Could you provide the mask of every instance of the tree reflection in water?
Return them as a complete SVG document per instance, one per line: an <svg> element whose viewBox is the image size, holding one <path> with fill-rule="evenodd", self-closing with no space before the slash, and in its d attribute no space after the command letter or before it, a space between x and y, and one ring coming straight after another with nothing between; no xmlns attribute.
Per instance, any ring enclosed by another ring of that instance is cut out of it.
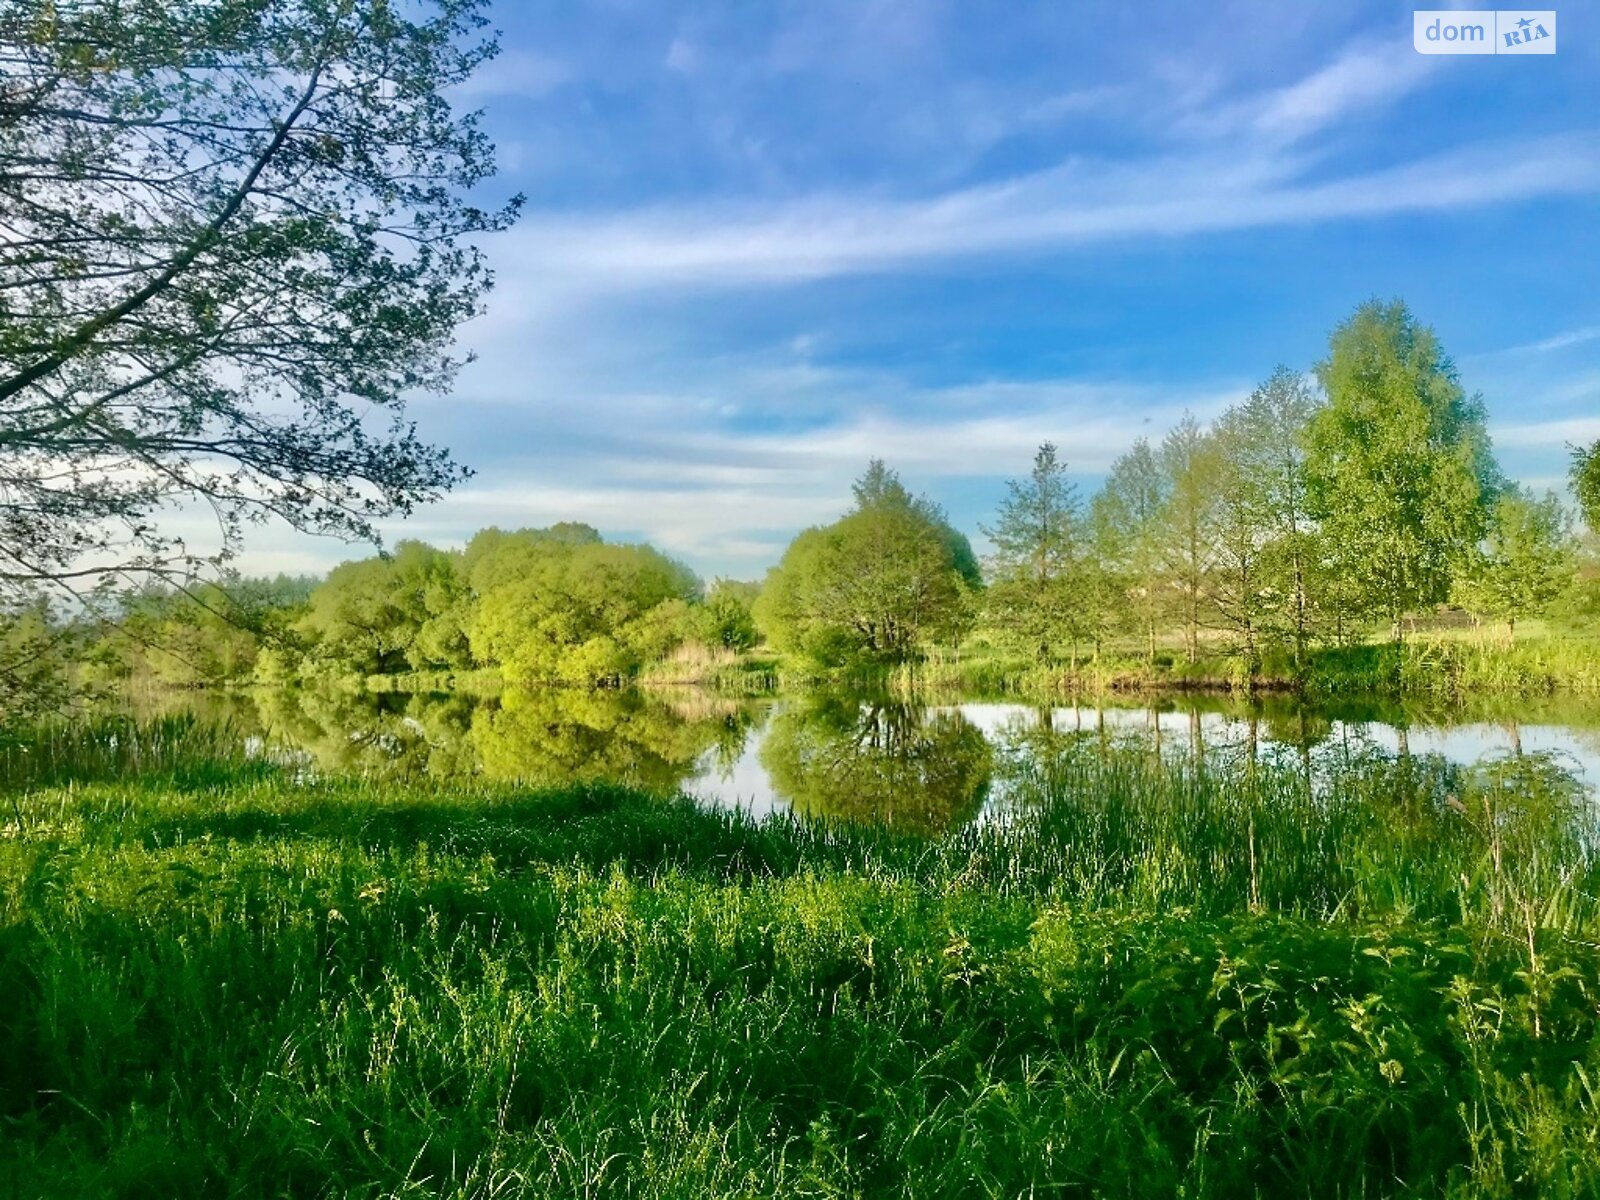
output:
<svg viewBox="0 0 1600 1200"><path fill-rule="evenodd" d="M677 791L687 782L708 750L716 749L719 758L738 755L749 727L748 710L734 701L718 701L709 697L668 699L636 692L566 690L508 691L495 706L484 705L474 717L472 737L486 777L542 785L604 780L660 792Z"/></svg>
<svg viewBox="0 0 1600 1200"><path fill-rule="evenodd" d="M678 791L695 773L702 757L713 749L720 761L739 756L751 722L746 708L733 701L570 689L508 692L496 699L430 694L378 694L351 691L286 689L259 693L260 725L286 747L305 754L318 772L454 778L468 776L540 786L604 780L662 792Z"/></svg>
<svg viewBox="0 0 1600 1200"><path fill-rule="evenodd" d="M987 794L991 770L992 748L981 732L956 711L936 711L899 702L824 695L795 704L774 716L760 753L774 792L802 816L886 825L896 831L932 835L965 823L979 811Z"/></svg>

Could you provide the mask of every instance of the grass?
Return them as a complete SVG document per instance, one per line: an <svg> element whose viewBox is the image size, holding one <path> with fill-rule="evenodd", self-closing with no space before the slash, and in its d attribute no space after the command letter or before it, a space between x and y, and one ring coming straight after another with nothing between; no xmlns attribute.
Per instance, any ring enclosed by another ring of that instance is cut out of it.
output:
<svg viewBox="0 0 1600 1200"><path fill-rule="evenodd" d="M0 841L0 1173L17 1196L1592 1196L1600 1194L1600 889L1592 798L1537 755L1467 770L1374 755L1197 762L1069 735L1038 734L999 764L1009 817L928 842L870 826L761 822L603 785L536 792L293 777L193 723L173 722L137 743L123 727L58 730L49 770L13 768L16 813ZM71 745L86 770L63 772Z"/></svg>
<svg viewBox="0 0 1600 1200"><path fill-rule="evenodd" d="M1309 690L1316 694L1337 695L1349 689L1413 696L1461 697L1484 694L1521 695L1562 694L1600 695L1600 644L1589 638L1553 636L1526 638L1511 644L1495 638L1433 637L1415 639L1401 646L1373 645L1322 651L1313 658Z"/></svg>
<svg viewBox="0 0 1600 1200"><path fill-rule="evenodd" d="M1199 660L1188 663L1181 646L1169 634L1151 658L1142 644L1112 644L1097 657L1082 651L1076 661L1041 662L979 636L958 648L936 647L923 662L888 673L888 685L902 694L1019 695L1203 692L1300 692L1313 697L1373 696L1461 700L1488 694L1524 697L1547 695L1600 696L1600 639L1588 631L1529 621L1513 643L1501 629L1431 629L1413 633L1399 646L1377 635L1363 644L1318 647L1298 678L1285 651L1269 650L1253 675L1244 659L1214 639L1203 642Z"/></svg>

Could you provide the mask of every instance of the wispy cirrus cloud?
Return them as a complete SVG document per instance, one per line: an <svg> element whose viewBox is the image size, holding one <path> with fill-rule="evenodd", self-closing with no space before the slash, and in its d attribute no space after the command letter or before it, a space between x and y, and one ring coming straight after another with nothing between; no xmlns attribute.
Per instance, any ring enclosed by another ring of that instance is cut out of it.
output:
<svg viewBox="0 0 1600 1200"><path fill-rule="evenodd" d="M1419 91L1438 69L1441 60L1416 54L1408 44L1397 41L1359 43L1344 48L1333 61L1286 86L1204 108L1177 123L1178 129L1215 135L1251 134L1273 142L1292 143L1368 112L1388 108Z"/></svg>
<svg viewBox="0 0 1600 1200"><path fill-rule="evenodd" d="M1511 347L1497 353L1508 354L1539 354L1562 350L1594 341L1600 339L1600 325L1577 328L1561 332L1539 340Z"/></svg>
<svg viewBox="0 0 1600 1200"><path fill-rule="evenodd" d="M1498 424L1490 429L1496 447L1503 448L1551 448L1585 444L1600 439L1600 416L1584 416L1557 420Z"/></svg>
<svg viewBox="0 0 1600 1200"><path fill-rule="evenodd" d="M891 201L868 197L818 196L765 205L711 204L594 215L532 217L500 243L500 252L558 289L607 291L620 288L773 284L869 273L964 257L1078 246L1119 239L1170 238L1283 225L1453 210L1523 199L1600 192L1600 135L1585 132L1466 147L1378 169L1330 173L1297 153L1182 153L1135 162L1073 161L1054 169L920 199Z"/></svg>

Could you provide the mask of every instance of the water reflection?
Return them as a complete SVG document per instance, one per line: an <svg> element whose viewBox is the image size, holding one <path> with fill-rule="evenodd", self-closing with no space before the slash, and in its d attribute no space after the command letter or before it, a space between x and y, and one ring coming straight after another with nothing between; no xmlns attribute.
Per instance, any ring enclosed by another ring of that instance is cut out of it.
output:
<svg viewBox="0 0 1600 1200"><path fill-rule="evenodd" d="M611 781L657 791L682 791L698 773L734 762L743 749L756 712L748 704L698 693L591 692L578 689L508 691L499 696L380 693L335 689L266 689L248 693L187 693L164 698L163 711L182 707L208 719L225 720L239 731L284 749L315 773L447 778L473 777L538 786L579 781Z"/></svg>
<svg viewBox="0 0 1600 1200"><path fill-rule="evenodd" d="M1162 755L1202 755L1211 760L1293 755L1309 774L1315 757L1376 749L1469 764L1491 754L1553 754L1592 786L1600 783L1600 703L1551 700L1469 711L1370 702L1316 707L1284 699L1248 704L1199 697L1133 705L973 703L914 704L838 693L748 702L696 692L511 691L495 698L290 689L163 696L162 707L185 706L294 752L310 771L443 778L473 777L538 785L606 779L660 791L688 791L710 804L737 807L756 813L791 810L807 817L881 823L928 834L1005 811L1008 796L1064 746L1140 744Z"/></svg>
<svg viewBox="0 0 1600 1200"><path fill-rule="evenodd" d="M771 718L759 754L773 794L802 816L884 824L901 831L932 835L969 821L983 805L991 774L992 746L982 733L957 710L937 710L886 700L863 701L849 696L816 697L789 706Z"/></svg>
<svg viewBox="0 0 1600 1200"><path fill-rule="evenodd" d="M675 791L683 788L709 750L713 760L727 762L743 748L750 721L749 712L737 703L687 695L673 702L637 693L568 691L508 692L497 704L481 706L471 725L471 742L487 778L536 784L607 780L658 791Z"/></svg>

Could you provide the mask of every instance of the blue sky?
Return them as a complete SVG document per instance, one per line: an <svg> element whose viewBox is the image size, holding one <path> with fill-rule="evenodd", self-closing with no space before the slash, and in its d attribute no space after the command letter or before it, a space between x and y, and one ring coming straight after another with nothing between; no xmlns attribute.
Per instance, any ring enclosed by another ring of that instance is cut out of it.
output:
<svg viewBox="0 0 1600 1200"><path fill-rule="evenodd" d="M1137 435L1159 436L1186 409L1211 417L1281 363L1310 366L1332 326L1367 296L1401 296L1438 331L1469 389L1483 392L1507 472L1539 488L1563 484L1567 442L1600 438L1600 3L1560 6L1556 56L1421 57L1412 49L1412 7L1387 3L965 4L896 0L692 3L634 0L531 4L502 1L493 12L505 49L460 99L483 109L505 171L496 185L528 195L525 219L486 245L499 279L487 313L460 334L479 357L450 397L415 400L418 426L479 472L464 488L389 533L458 545L476 528L587 520L615 539L649 539L706 573L758 578L799 528L836 516L868 457L879 454L972 534L1041 440L1058 443L1087 493ZM353 549L265 533L244 566L320 570Z"/></svg>

